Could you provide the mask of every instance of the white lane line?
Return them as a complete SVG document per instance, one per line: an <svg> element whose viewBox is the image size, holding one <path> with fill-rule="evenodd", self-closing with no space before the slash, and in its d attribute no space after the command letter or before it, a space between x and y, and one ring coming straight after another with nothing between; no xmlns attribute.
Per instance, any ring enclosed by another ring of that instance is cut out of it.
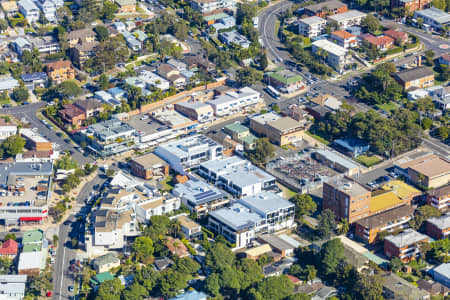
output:
<svg viewBox="0 0 450 300"><path fill-rule="evenodd" d="M61 279L59 293L59 299L61 300L61 296L64 277L64 270L65 254L65 245L64 247L65 241L63 245L62 243L63 249L62 265L61 272Z"/></svg>

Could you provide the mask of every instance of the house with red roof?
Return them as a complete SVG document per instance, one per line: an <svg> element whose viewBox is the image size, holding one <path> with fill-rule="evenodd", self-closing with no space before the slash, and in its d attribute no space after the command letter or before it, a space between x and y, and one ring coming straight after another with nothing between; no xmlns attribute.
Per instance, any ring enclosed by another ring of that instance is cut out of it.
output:
<svg viewBox="0 0 450 300"><path fill-rule="evenodd" d="M346 31L342 30L332 32L329 36L329 40L333 42L346 49L351 48L353 48L357 46L357 41L356 36Z"/></svg>
<svg viewBox="0 0 450 300"><path fill-rule="evenodd" d="M393 47L394 43L394 39L388 36L383 35L381 36L375 36L371 34L367 33L360 36L359 36L361 40L365 41L372 45L374 45L377 49L381 51L385 51Z"/></svg>
<svg viewBox="0 0 450 300"><path fill-rule="evenodd" d="M3 257L8 257L13 258L17 255L18 251L18 244L15 240L9 239L1 245L0 250L0 256Z"/></svg>
<svg viewBox="0 0 450 300"><path fill-rule="evenodd" d="M405 32L393 30L386 30L385 32L384 30L384 35L389 37L393 38L396 44L401 45L402 45L408 42L408 34Z"/></svg>

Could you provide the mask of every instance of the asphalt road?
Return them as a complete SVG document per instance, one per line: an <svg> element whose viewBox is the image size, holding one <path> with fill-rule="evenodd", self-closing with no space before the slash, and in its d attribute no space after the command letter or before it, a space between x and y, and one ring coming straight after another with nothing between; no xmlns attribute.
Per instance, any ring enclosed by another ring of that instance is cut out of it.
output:
<svg viewBox="0 0 450 300"><path fill-rule="evenodd" d="M53 288L53 300L69 299L69 297L74 295L68 291L69 286L74 286L75 284L73 277L69 270L70 261L76 258L76 250L71 248L71 238L78 238L85 233L84 223L77 221L73 214L67 218L72 222L67 225L61 224L59 227L59 245L57 251L56 260L54 265ZM90 194L96 184L102 185L106 179L99 175L84 185L77 197L74 212L78 212L85 204L84 201Z"/></svg>
<svg viewBox="0 0 450 300"><path fill-rule="evenodd" d="M11 107L9 108L4 108L0 109L0 114L7 114L12 115L20 121L24 121L30 124L32 127L37 128L39 133L50 141L59 145L58 150L62 151L67 150L71 151L73 158L81 165L88 163L93 163L94 160L91 157L85 156L76 149L72 143L67 143L64 141L64 137L57 136L55 131L46 127L38 118L36 114L38 110L39 110L47 104L44 102L38 102L25 105Z"/></svg>

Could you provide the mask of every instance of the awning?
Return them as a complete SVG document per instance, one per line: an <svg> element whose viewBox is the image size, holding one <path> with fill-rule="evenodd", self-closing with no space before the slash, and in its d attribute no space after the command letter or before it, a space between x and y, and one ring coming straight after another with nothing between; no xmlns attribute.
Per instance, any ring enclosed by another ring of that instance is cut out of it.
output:
<svg viewBox="0 0 450 300"><path fill-rule="evenodd" d="M42 219L42 217L20 217L20 221L41 221Z"/></svg>

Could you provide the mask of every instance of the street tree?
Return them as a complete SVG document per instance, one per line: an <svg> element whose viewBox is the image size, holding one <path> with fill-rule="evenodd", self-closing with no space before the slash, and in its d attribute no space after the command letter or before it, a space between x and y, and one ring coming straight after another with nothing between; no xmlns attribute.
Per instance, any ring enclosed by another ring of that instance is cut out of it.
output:
<svg viewBox="0 0 450 300"><path fill-rule="evenodd" d="M306 194L297 194L293 197L292 201L295 203L296 207L296 215L298 220L302 220L304 216L313 214L317 209L317 205L313 200L311 196Z"/></svg>
<svg viewBox="0 0 450 300"><path fill-rule="evenodd" d="M326 276L329 276L336 273L336 268L338 265L344 258L344 248L340 240L336 238L329 241L324 244L321 249L320 254L320 265L322 273Z"/></svg>

